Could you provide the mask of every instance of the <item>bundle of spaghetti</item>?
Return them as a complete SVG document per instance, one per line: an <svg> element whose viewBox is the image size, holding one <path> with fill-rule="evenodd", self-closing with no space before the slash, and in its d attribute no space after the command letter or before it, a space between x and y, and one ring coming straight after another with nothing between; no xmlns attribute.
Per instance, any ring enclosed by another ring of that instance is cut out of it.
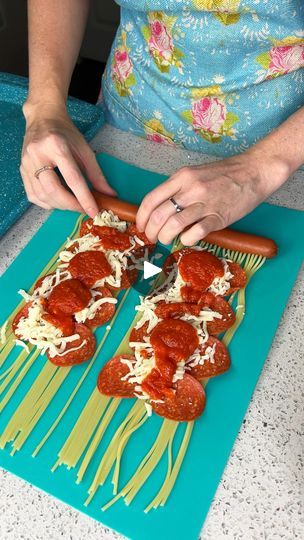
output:
<svg viewBox="0 0 304 540"><path fill-rule="evenodd" d="M117 409L121 402L121 399L114 398L111 402L102 419L98 427L87 451L85 455L80 468L77 475L77 483L79 483L83 477L88 466L105 433L111 422Z"/></svg>
<svg viewBox="0 0 304 540"><path fill-rule="evenodd" d="M47 361L40 373L13 415L7 427L9 431L11 425L18 426L19 435L16 431L13 444L13 454L17 451L21 449L24 444L43 414L49 406L71 371L71 367L60 368L48 362ZM109 329L103 337L84 373L81 377L62 410L56 419L46 435L43 439L43 444L47 440L63 416L93 366L94 362L98 356L103 345L108 335ZM41 394L37 395L36 388L43 388ZM42 441L35 450L36 454L42 446ZM26 416L22 413L26 407L27 412ZM117 316L117 310L112 320ZM0 440L3 440L4 433Z"/></svg>
<svg viewBox="0 0 304 540"><path fill-rule="evenodd" d="M92 498L99 486L104 484L116 460L118 460L117 477L116 484L118 481L120 460L124 449L130 437L147 419L147 413L142 403L137 400L122 423L120 425L113 436L96 472L94 479L89 492ZM77 475L77 484L81 481L86 470L91 460L92 455L89 448L88 452L81 465ZM113 484L114 482L114 475L113 477Z"/></svg>
<svg viewBox="0 0 304 540"><path fill-rule="evenodd" d="M28 438L34 428L49 405L53 397L58 391L69 372L71 368L67 368L66 370L57 369L57 370L49 383L30 411L29 417L23 421L23 424L17 436L13 442L11 455L14 455L16 451L19 451Z"/></svg>
<svg viewBox="0 0 304 540"><path fill-rule="evenodd" d="M63 406L60 413L53 422L47 432L42 439L34 451L33 456L36 456L52 434L60 422L73 401L75 397L82 385L86 379L93 366L95 361L98 357L115 322L126 300L129 293L129 289L127 289L123 295L113 316L105 330L105 333L98 346L86 369L64 405ZM48 406L51 402L58 390L56 390L53 395L49 396L50 400L47 404ZM58 368L68 372L68 368Z"/></svg>
<svg viewBox="0 0 304 540"><path fill-rule="evenodd" d="M192 431L194 426L194 422L188 422L186 428L182 442L178 453L175 462L172 468L172 443L168 448L168 465L167 474L164 482L161 488L156 496L149 505L145 508L145 513L148 513L152 508L156 509L159 506L164 506L172 490L178 475L191 438Z"/></svg>
<svg viewBox="0 0 304 540"><path fill-rule="evenodd" d="M33 415L32 411L40 397L44 392L57 372L58 368L48 362L47 362L43 369L43 376L39 375L31 387L31 391L26 394L7 424L0 438L0 448L4 448L7 443L11 441L14 441L18 434L28 422L29 416L32 420Z"/></svg>
<svg viewBox="0 0 304 540"><path fill-rule="evenodd" d="M120 469L120 465L124 450L132 434L141 427L141 425L149 418L145 409L144 414L142 413L132 419L126 428L123 432L118 445L117 446L117 450L115 456L114 453L115 449L113 449L113 459L115 462L115 466L113 475L112 479L113 489L113 494L117 494L118 490L118 485ZM142 406L141 401L137 402Z"/></svg>
<svg viewBox="0 0 304 540"><path fill-rule="evenodd" d="M29 353L30 351L23 349L19 354L15 360L0 376L0 394L2 394L18 372L29 357Z"/></svg>
<svg viewBox="0 0 304 540"><path fill-rule="evenodd" d="M19 354L7 369L1 374L0 395L8 388L8 390L0 402L0 413L2 412L27 374L34 362L38 357L40 352L29 343ZM0 350L0 368L5 362L9 357L16 343L15 337L12 330L12 322L15 316L25 302L22 300L11 314L3 326L5 326L5 335L6 339L4 344ZM38 279L54 269L58 264L58 257L65 244L65 241L59 248L52 258L43 269L37 278ZM77 220L75 225L71 233L70 238L77 237L84 216L82 214ZM34 283L29 291L32 292L34 287Z"/></svg>
<svg viewBox="0 0 304 540"><path fill-rule="evenodd" d="M0 402L0 413L1 413L9 402L14 393L19 386L19 385L24 378L28 372L30 368L34 363L36 359L39 355L39 351L35 350L28 359L26 364L23 367L13 382L10 386L7 392Z"/></svg>
<svg viewBox="0 0 304 540"><path fill-rule="evenodd" d="M120 498L124 498L126 504L129 505L132 501L138 492L154 471L162 457L168 447L172 448L172 441L173 439L179 424L173 421L165 419L162 424L162 426L154 443L149 451L139 465L132 477L127 483L112 500L102 507L103 512L111 506ZM91 496L87 499L91 501Z"/></svg>
<svg viewBox="0 0 304 540"><path fill-rule="evenodd" d="M65 465L70 469L76 466L87 446L101 419L111 400L111 398L104 396L100 400L100 394L96 391L91 394L91 395L87 403L81 413L74 427L66 441L58 453L58 459L52 469L52 473L56 470L58 466Z"/></svg>

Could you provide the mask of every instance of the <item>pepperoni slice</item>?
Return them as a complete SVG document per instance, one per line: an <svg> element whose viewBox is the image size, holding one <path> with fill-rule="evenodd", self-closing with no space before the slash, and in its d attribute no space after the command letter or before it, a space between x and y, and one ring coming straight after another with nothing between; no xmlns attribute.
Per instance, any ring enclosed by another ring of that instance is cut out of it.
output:
<svg viewBox="0 0 304 540"><path fill-rule="evenodd" d="M74 333L79 335L79 338L76 340L67 344L66 351L71 351L61 356L50 357L49 353L47 351L47 356L50 362L58 366L71 366L83 363L89 360L93 355L95 351L96 345L95 338L90 328L83 324L75 324L75 328ZM84 345L77 350L73 350L81 345L85 341Z"/></svg>
<svg viewBox="0 0 304 540"><path fill-rule="evenodd" d="M129 234L125 232L122 232L112 227L107 226L98 227L98 235L100 239L100 245L108 250L112 250L125 251L131 247L131 243ZM93 234L96 234L97 227L95 225L93 228Z"/></svg>
<svg viewBox="0 0 304 540"><path fill-rule="evenodd" d="M15 335L19 340L20 336L19 334L18 336L18 332L17 328L19 323L22 318L27 318L29 313L29 309L31 308L32 304L32 302L27 302L17 313L14 318L12 324L12 329Z"/></svg>
<svg viewBox="0 0 304 540"><path fill-rule="evenodd" d="M167 274L171 273L170 272L173 268L174 263L179 264L180 261L183 255L195 252L196 251L190 248L182 248L184 249L177 250L169 255L164 262L163 267L163 271Z"/></svg>
<svg viewBox="0 0 304 540"><path fill-rule="evenodd" d="M177 362L188 358L198 346L198 335L196 329L190 324L184 321L177 319L165 319L157 324L151 333L150 342L155 351L156 356L168 358Z"/></svg>
<svg viewBox="0 0 304 540"><path fill-rule="evenodd" d="M82 282L77 279L68 279L55 286L49 296L48 301L48 311L56 315L66 314L67 315L71 315L85 308L91 299L91 294L89 290Z"/></svg>
<svg viewBox="0 0 304 540"><path fill-rule="evenodd" d="M97 310L94 318L90 319L86 319L84 322L87 326L92 327L97 327L102 325L109 321L113 316L115 312L115 304L108 302L102 304ZM104 287L99 287L95 289L99 293L94 297L95 301L102 298L112 297L113 296L111 292L108 288Z"/></svg>
<svg viewBox="0 0 304 540"><path fill-rule="evenodd" d="M225 331L233 325L235 321L235 314L229 303L223 298L219 296L215 296L212 292L208 292L202 294L199 302L201 309L208 308L223 315L221 319L214 319L214 321L207 323L207 328L208 332L212 335L216 335L221 333Z"/></svg>
<svg viewBox="0 0 304 540"><path fill-rule="evenodd" d="M149 251L155 247L155 244L149 240L145 233L138 230L135 224L130 224L128 227L127 231L128 235L133 237L135 236L144 243L144 246L142 246L138 243L137 242L135 248L136 250L139 248L146 247L150 250ZM136 239L134 239L135 241L136 243Z"/></svg>
<svg viewBox="0 0 304 540"><path fill-rule="evenodd" d="M105 249L112 250L116 250L123 251L131 247L130 235L128 231L122 232L113 227L108 226L104 226L94 225L93 219L89 218L83 222L80 228L80 237L90 233L100 238L100 243Z"/></svg>
<svg viewBox="0 0 304 540"><path fill-rule="evenodd" d="M201 350L201 356L205 356L207 348L215 346L215 350L213 358L213 361L205 359L203 363L198 365L194 367L187 367L187 372L194 377L199 380L206 378L213 377L223 373L229 369L231 364L230 360L230 356L228 351L225 345L218 339L214 337L210 336L207 341L207 342L202 345Z"/></svg>
<svg viewBox="0 0 304 540"><path fill-rule="evenodd" d="M75 255L70 262L68 269L73 277L78 279L84 283L88 288L92 288L96 282L111 274L112 270L103 252L95 251L84 251L86 252L81 252Z"/></svg>
<svg viewBox="0 0 304 540"><path fill-rule="evenodd" d="M247 281L247 277L246 273L243 269L238 263L232 262L227 262L230 273L234 276L230 279L230 288L227 292L226 294L228 295L246 286Z"/></svg>
<svg viewBox="0 0 304 540"><path fill-rule="evenodd" d="M82 237L90 233L94 234L92 231L92 227L94 226L92 217L88 219L83 221L80 228L79 236Z"/></svg>
<svg viewBox="0 0 304 540"><path fill-rule="evenodd" d="M73 334L74 334L75 324L75 323L71 316L65 315L64 314L58 315L54 315L50 313L45 313L42 315L42 319L48 322L60 330L61 330L63 336L69 336Z"/></svg>
<svg viewBox="0 0 304 540"><path fill-rule="evenodd" d="M224 275L224 268L221 260L212 254L206 251L191 251L193 252L184 254L181 259L179 265L179 271L182 278L185 282L191 285L194 289L198 289L202 291L206 290L211 284L214 278L219 276L219 277Z"/></svg>
<svg viewBox="0 0 304 540"><path fill-rule="evenodd" d="M108 286L111 290L115 290L117 291L127 289L131 287L136 281L138 276L138 269L134 268L130 270L128 268L126 269L122 269L121 280L120 286L116 287L109 285Z"/></svg>
<svg viewBox="0 0 304 540"><path fill-rule="evenodd" d="M55 272L51 272L53 273L47 274L39 278L36 282L34 286L34 290L38 289L43 283L44 280L49 277L55 275Z"/></svg>
<svg viewBox="0 0 304 540"><path fill-rule="evenodd" d="M135 327L131 330L129 338L129 342L144 342L145 340L144 338L148 336L148 332L147 331L149 323L147 322L139 328L137 330Z"/></svg>
<svg viewBox="0 0 304 540"><path fill-rule="evenodd" d="M188 303L199 303L202 293L200 290L194 289L191 287L186 285L182 287L181 286L180 292L183 300Z"/></svg>
<svg viewBox="0 0 304 540"><path fill-rule="evenodd" d="M182 302L178 302L174 303L159 303L156 307L155 312L156 316L162 319L172 318L184 315L185 314L191 314L197 316L199 315L201 309L199 305L194 303Z"/></svg>
<svg viewBox="0 0 304 540"><path fill-rule="evenodd" d="M127 354L125 355L118 355L110 359L104 366L100 372L98 378L97 385L99 392L105 395L115 397L131 398L134 397L135 388L136 384L128 382L129 381L121 379L128 374L129 370L127 365L121 362L122 359L126 359L135 362L135 357Z"/></svg>
<svg viewBox="0 0 304 540"><path fill-rule="evenodd" d="M191 375L185 374L183 378L176 383L176 392L172 395L168 396L163 399L164 403L151 403L153 409L155 413L163 417L176 421L190 421L194 420L200 416L204 410L206 401L205 392L201 384L193 377Z"/></svg>

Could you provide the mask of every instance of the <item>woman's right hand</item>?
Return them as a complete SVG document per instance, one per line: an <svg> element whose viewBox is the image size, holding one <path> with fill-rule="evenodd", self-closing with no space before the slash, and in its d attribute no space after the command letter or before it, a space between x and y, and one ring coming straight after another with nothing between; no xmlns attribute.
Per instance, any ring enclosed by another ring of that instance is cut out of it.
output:
<svg viewBox="0 0 304 540"><path fill-rule="evenodd" d="M58 208L84 212L91 217L95 216L98 211L97 205L87 185L84 174L96 190L109 195L115 195L115 191L107 183L100 169L94 153L82 135L73 123L64 107L51 104L40 104L35 106L24 104L24 113L26 120L26 130L23 144L20 171L29 201L46 209ZM48 170L41 172L38 179L35 176L35 171L44 166L57 167L64 179L66 185L63 184L54 170Z"/></svg>

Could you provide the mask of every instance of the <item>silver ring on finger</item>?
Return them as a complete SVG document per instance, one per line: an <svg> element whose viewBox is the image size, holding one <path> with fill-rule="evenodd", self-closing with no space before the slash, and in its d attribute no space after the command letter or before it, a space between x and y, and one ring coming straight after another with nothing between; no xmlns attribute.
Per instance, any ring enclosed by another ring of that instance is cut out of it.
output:
<svg viewBox="0 0 304 540"><path fill-rule="evenodd" d="M183 211L184 209L183 207L179 205L173 197L172 197L169 199L170 201L173 205L175 209L176 213L179 213Z"/></svg>
<svg viewBox="0 0 304 540"><path fill-rule="evenodd" d="M54 167L52 166L46 165L44 166L43 166L38 169L34 172L34 175L36 179L39 179L39 175L43 172L49 170L54 170Z"/></svg>

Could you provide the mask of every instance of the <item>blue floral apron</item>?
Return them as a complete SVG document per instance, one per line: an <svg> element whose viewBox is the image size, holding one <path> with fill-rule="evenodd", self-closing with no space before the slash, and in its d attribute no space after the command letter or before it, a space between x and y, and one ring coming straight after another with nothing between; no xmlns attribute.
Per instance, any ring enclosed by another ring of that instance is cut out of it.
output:
<svg viewBox="0 0 304 540"><path fill-rule="evenodd" d="M102 98L108 122L119 128L161 143L176 145L214 155L229 156L246 149L279 125L304 104L304 43L304 2L300 0L121 0L121 21L111 52L103 79Z"/></svg>

